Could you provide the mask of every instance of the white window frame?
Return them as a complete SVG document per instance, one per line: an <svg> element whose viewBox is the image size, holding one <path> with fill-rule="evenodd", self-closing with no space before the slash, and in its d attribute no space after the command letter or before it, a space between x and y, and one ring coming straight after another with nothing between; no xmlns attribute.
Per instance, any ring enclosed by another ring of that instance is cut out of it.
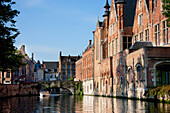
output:
<svg viewBox="0 0 170 113"><path fill-rule="evenodd" d="M149 41L149 29L146 29L145 32L145 41Z"/></svg>
<svg viewBox="0 0 170 113"><path fill-rule="evenodd" d="M140 13L138 16L138 24L139 26L143 25L143 13Z"/></svg>
<svg viewBox="0 0 170 113"><path fill-rule="evenodd" d="M154 30L155 36L155 42L156 40L155 44L157 45L160 45L160 26L161 25L157 24L154 26L155 32Z"/></svg>
<svg viewBox="0 0 170 113"><path fill-rule="evenodd" d="M168 30L168 25L167 21L163 21L162 24L162 35L164 40L164 44L166 44L170 43L169 35Z"/></svg>
<svg viewBox="0 0 170 113"><path fill-rule="evenodd" d="M139 10L143 9L142 8L142 0L139 0Z"/></svg>

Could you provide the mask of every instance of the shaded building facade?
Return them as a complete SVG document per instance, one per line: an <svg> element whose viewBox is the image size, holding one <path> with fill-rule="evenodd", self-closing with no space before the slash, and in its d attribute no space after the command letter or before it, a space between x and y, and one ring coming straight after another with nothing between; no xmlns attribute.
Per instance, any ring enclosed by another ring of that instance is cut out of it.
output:
<svg viewBox="0 0 170 113"><path fill-rule="evenodd" d="M59 79L59 62L45 61L43 61L42 64L43 64L44 72L44 80L47 81L54 81Z"/></svg>
<svg viewBox="0 0 170 113"><path fill-rule="evenodd" d="M75 62L80 59L80 56L69 56L71 55L67 56L62 56L62 52L60 50L59 59L59 72L60 80L63 80L64 81L68 79L69 78L75 78L75 73L76 75L75 70Z"/></svg>

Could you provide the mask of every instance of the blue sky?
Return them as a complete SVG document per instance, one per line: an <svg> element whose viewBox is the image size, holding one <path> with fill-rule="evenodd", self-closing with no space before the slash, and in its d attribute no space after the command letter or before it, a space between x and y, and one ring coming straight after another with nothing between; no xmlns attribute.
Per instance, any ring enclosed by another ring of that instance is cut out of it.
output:
<svg viewBox="0 0 170 113"><path fill-rule="evenodd" d="M88 45L88 40L93 39L92 31L95 30L98 16L100 20L103 20L104 9L103 7L106 1L104 0L13 0L17 3L12 7L20 11L20 15L16 18L17 22L16 25L21 33L17 38L15 44L19 50L21 45L25 45L27 54L30 56L33 51L35 60L55 61L59 59L59 51L62 51L62 55L80 55Z"/></svg>

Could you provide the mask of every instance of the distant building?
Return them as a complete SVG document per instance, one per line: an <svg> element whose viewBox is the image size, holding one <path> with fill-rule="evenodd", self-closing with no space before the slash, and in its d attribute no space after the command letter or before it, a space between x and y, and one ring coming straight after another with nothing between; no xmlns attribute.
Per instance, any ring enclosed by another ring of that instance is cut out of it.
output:
<svg viewBox="0 0 170 113"><path fill-rule="evenodd" d="M44 61L42 62L44 66L44 70L45 78L44 77L45 81L54 81L59 79L59 72L58 74L59 66L59 62L58 62Z"/></svg>
<svg viewBox="0 0 170 113"><path fill-rule="evenodd" d="M43 82L45 80L44 69L42 65L41 66L39 59L35 65L34 72L34 81L37 82L41 82L39 81Z"/></svg>
<svg viewBox="0 0 170 113"><path fill-rule="evenodd" d="M87 48L86 48L84 53L83 51L83 55L81 59L76 62L76 80L80 80L84 82L83 83L84 94L93 94L94 82L93 76L94 70L93 60L94 54L93 55L94 47L92 44L92 42L93 41L89 40L89 44Z"/></svg>
<svg viewBox="0 0 170 113"><path fill-rule="evenodd" d="M26 82L24 83L34 82L34 66L35 62L33 58L33 52L32 54L32 58L31 58L26 54L25 49L25 45L22 45L19 51L20 51L20 54L25 55L25 58L22 59L25 64L26 62L26 65L22 66L14 73L13 74L12 81L14 84L20 82Z"/></svg>
<svg viewBox="0 0 170 113"><path fill-rule="evenodd" d="M76 62L76 77L75 81L83 81L83 68L82 70L83 66L82 62L83 64L83 59L82 58L77 61Z"/></svg>
<svg viewBox="0 0 170 113"><path fill-rule="evenodd" d="M59 66L60 80L64 80L62 81L68 80L66 79L73 77L71 78L75 78L75 63L79 58L80 60L80 56L69 56L71 55L67 56L62 56L62 54L60 51L59 60Z"/></svg>
<svg viewBox="0 0 170 113"><path fill-rule="evenodd" d="M11 71L6 71L8 72L4 72L4 83L3 84L11 84L12 82L12 78ZM2 76L2 72L0 72L0 84L2 84Z"/></svg>

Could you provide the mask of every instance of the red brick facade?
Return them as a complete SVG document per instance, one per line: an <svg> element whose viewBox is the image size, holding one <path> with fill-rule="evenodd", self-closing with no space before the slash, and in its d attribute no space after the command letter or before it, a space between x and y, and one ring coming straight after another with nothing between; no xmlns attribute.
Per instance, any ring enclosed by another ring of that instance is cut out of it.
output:
<svg viewBox="0 0 170 113"><path fill-rule="evenodd" d="M104 19L101 23L98 19L96 30L93 32L94 36L94 59L93 63L94 67L94 94L99 95L105 95L120 96L131 97L144 98L144 93L148 88L157 86L162 85L170 84L170 69L166 67L170 66L170 36L169 34L170 30L167 26L167 18L162 15L162 5L161 0L111 0L111 9L109 6L107 0L106 1ZM89 69L83 66L82 68L85 73ZM82 76L87 78L87 74L83 73Z"/></svg>

